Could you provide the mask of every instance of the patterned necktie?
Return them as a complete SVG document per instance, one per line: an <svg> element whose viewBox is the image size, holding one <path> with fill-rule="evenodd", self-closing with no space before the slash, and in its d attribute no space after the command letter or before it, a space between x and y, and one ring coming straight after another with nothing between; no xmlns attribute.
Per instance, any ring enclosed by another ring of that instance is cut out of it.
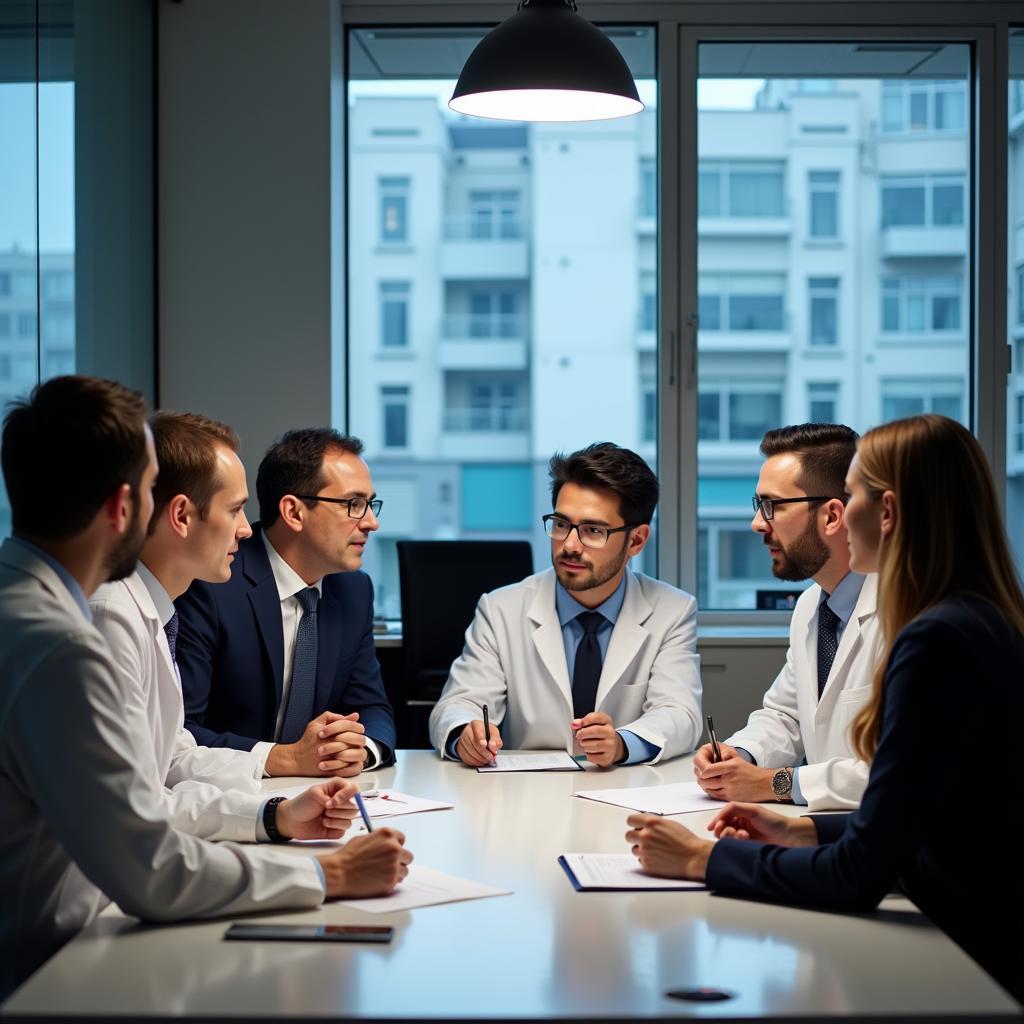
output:
<svg viewBox="0 0 1024 1024"><path fill-rule="evenodd" d="M179 620L178 613L175 611L172 616L163 627L166 635L172 662L176 664L176 644L179 628Z"/></svg>
<svg viewBox="0 0 1024 1024"><path fill-rule="evenodd" d="M310 587L299 592L295 595L302 607L303 614L297 631L287 709L280 737L281 743L294 743L300 738L313 715L318 657L318 636L317 613L319 594L316 588Z"/></svg>
<svg viewBox="0 0 1024 1024"><path fill-rule="evenodd" d="M818 661L818 690L820 699L826 684L838 647L837 629L840 619L824 601L819 605L818 614L817 655Z"/></svg>
<svg viewBox="0 0 1024 1024"><path fill-rule="evenodd" d="M573 712L575 718L580 718L595 710L597 692L602 668L602 656L596 630L607 620L599 612L584 612L575 617L585 631L576 653L572 682Z"/></svg>

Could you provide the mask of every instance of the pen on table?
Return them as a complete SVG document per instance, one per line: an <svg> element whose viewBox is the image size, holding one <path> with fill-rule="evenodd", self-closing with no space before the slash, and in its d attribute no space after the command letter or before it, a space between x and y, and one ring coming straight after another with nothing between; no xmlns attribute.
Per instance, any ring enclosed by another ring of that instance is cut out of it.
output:
<svg viewBox="0 0 1024 1024"><path fill-rule="evenodd" d="M721 761L721 754L714 728L712 716L707 715L706 719L709 736L712 748L712 764Z"/></svg>
<svg viewBox="0 0 1024 1024"><path fill-rule="evenodd" d="M354 800L359 811L362 817L363 821L368 833L373 831L373 827L361 794L357 792L354 796Z"/></svg>
<svg viewBox="0 0 1024 1024"><path fill-rule="evenodd" d="M485 742L490 753L490 733L489 710L486 704L482 706ZM494 764L494 758L492 754L491 764Z"/></svg>

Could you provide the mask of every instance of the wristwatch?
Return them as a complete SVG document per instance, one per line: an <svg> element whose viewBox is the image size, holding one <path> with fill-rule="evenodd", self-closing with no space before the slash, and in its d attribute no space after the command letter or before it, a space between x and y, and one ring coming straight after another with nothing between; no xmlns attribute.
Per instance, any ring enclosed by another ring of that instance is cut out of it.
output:
<svg viewBox="0 0 1024 1024"><path fill-rule="evenodd" d="M780 802L792 802L791 791L792 793L793 769L788 767L784 767L777 770L772 777L772 789L776 799Z"/></svg>
<svg viewBox="0 0 1024 1024"><path fill-rule="evenodd" d="M288 841L288 837L281 834L276 825L277 806L286 799L283 797L274 797L267 800L264 806L262 818L262 822L265 830L270 841L275 843Z"/></svg>

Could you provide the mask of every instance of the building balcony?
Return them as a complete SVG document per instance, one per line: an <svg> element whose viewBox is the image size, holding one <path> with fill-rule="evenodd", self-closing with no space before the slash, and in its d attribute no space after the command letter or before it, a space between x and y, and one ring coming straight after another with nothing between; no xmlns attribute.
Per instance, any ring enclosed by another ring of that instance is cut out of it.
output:
<svg viewBox="0 0 1024 1024"><path fill-rule="evenodd" d="M883 259L913 259L933 257L964 257L967 252L967 237L965 227L961 225L955 226L890 226L882 229L881 249Z"/></svg>
<svg viewBox="0 0 1024 1024"><path fill-rule="evenodd" d="M788 330L746 330L722 331L700 330L698 338L699 350L704 351L741 352L787 352L794 347L793 334Z"/></svg>
<svg viewBox="0 0 1024 1024"><path fill-rule="evenodd" d="M444 317L439 356L440 368L448 370L466 369L525 370L528 364L527 318L521 315L493 314L449 314Z"/></svg>
<svg viewBox="0 0 1024 1024"><path fill-rule="evenodd" d="M442 457L458 459L524 459L529 457L529 409L525 407L518 408L486 407L482 408L449 408L444 411L441 450Z"/></svg>
<svg viewBox="0 0 1024 1024"><path fill-rule="evenodd" d="M792 232L792 220L789 216L767 217L710 217L704 216L698 218L698 236L709 238L788 238Z"/></svg>
<svg viewBox="0 0 1024 1024"><path fill-rule="evenodd" d="M449 280L509 280L524 279L529 276L529 255L524 222L517 220L486 222L468 216L448 216L445 221L441 260L442 277Z"/></svg>

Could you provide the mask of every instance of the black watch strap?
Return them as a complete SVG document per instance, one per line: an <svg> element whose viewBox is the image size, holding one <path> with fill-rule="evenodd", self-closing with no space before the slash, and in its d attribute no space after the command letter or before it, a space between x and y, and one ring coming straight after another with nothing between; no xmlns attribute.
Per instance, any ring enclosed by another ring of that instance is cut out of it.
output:
<svg viewBox="0 0 1024 1024"><path fill-rule="evenodd" d="M276 843L288 841L288 837L283 836L277 828L276 820L277 814L277 806L286 799L280 796L268 799L265 804L263 810L262 820L264 828L270 841Z"/></svg>

